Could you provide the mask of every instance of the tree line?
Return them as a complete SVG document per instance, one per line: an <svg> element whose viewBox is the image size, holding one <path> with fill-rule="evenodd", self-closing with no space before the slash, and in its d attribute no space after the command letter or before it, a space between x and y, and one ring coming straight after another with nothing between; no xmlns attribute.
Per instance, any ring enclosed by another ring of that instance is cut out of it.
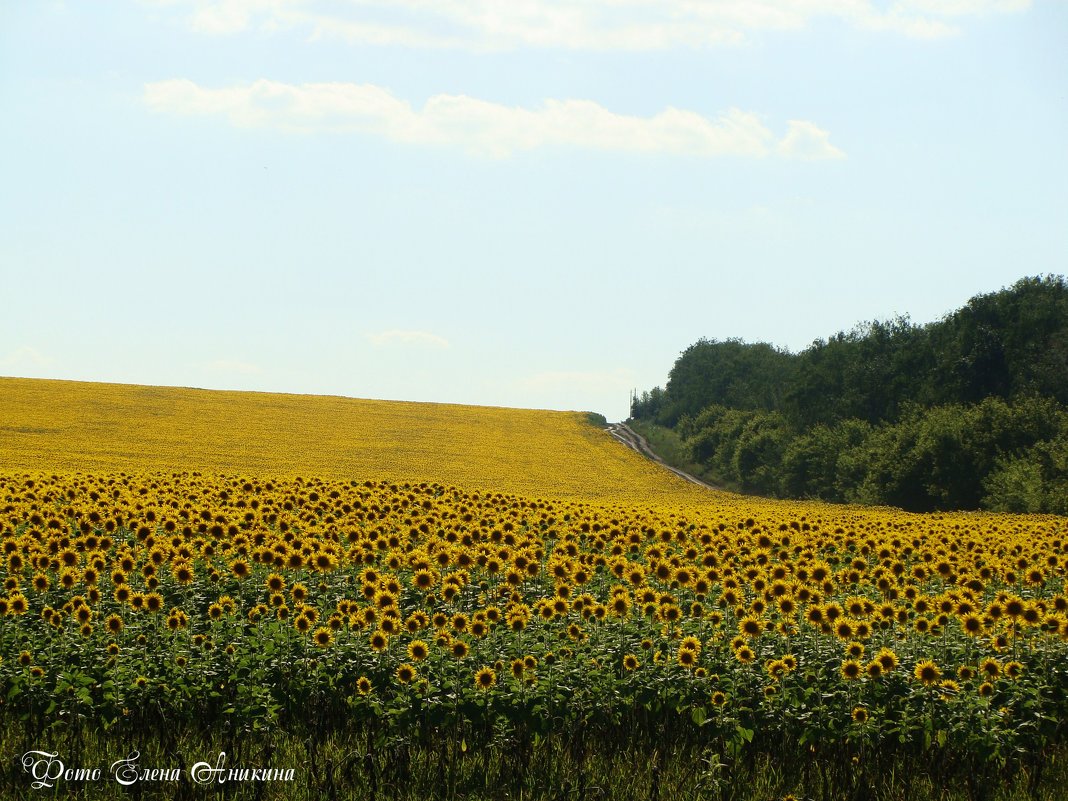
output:
<svg viewBox="0 0 1068 801"><path fill-rule="evenodd" d="M690 458L712 479L735 490L772 496L889 505L917 511L957 509L1068 513L1068 283L1064 275L1022 278L1010 288L974 297L963 307L928 325L913 325L907 317L861 324L794 353L769 344L701 339L680 354L665 385L632 397L631 418L675 430Z"/></svg>

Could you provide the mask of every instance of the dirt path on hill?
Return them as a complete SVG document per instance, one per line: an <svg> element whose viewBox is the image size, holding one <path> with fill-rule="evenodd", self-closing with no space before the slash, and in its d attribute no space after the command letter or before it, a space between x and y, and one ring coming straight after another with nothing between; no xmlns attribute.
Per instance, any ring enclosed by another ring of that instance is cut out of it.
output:
<svg viewBox="0 0 1068 801"><path fill-rule="evenodd" d="M685 480L710 489L717 490L721 489L677 468L670 466L653 451L643 437L635 432L624 423L609 424L606 430L611 436L628 447L634 450L641 455L651 460Z"/></svg>

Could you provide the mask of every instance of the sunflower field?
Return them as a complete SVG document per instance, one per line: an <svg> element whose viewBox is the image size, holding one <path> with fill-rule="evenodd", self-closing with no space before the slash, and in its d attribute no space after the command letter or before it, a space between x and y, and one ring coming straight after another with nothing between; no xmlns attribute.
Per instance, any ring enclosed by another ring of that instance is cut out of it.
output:
<svg viewBox="0 0 1068 801"><path fill-rule="evenodd" d="M415 478L270 476L254 471L6 471L0 473L0 727L5 758L49 748L69 754L109 751L110 743L184 760L192 742L210 744L237 759L298 759L308 797L642 798L873 797L950 797L931 789L953 785L961 798L992 798L1008 783L1041 793L1049 767L1063 759L1068 715L1068 519L967 513L918 516L893 510L772 501L681 488L677 498L643 503L516 493ZM35 797L17 764L0 775L0 793Z"/></svg>

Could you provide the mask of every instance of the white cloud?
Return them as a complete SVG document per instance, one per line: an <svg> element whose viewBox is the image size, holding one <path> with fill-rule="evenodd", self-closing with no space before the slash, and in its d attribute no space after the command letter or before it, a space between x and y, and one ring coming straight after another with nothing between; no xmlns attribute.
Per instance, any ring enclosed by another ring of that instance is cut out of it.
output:
<svg viewBox="0 0 1068 801"><path fill-rule="evenodd" d="M458 47L470 49L558 48L592 50L650 50L676 46L703 47L742 41L753 31L802 29L820 18L840 19L859 28L893 31L916 38L945 37L959 31L946 20L1000 13L1013 13L1029 9L1031 0L898 0L888 5L873 0L613 0L153 0L158 4L178 6L185 12L188 26L203 33L230 34L247 29L304 31L310 38L337 37L354 43L416 47Z"/></svg>
<svg viewBox="0 0 1068 801"><path fill-rule="evenodd" d="M286 84L267 80L221 89L204 88L188 80L174 79L145 85L145 102L153 111L182 115L221 115L240 127L266 127L303 132L363 132L410 144L460 147L477 156L504 157L514 152L554 146L637 153L664 153L703 157L726 156L765 156L777 150L786 157L837 158L844 154L827 142L827 133L806 121L791 121L787 135L777 146L774 135L754 113L731 109L711 120L693 111L670 107L649 118L615 113L590 100L548 99L538 109L508 106L461 95L434 95L418 110L381 87L367 84L339 83Z"/></svg>
<svg viewBox="0 0 1068 801"><path fill-rule="evenodd" d="M1032 6L1031 0L900 0L892 6L896 13L922 13L948 17L980 16L996 13L1012 13L1026 11Z"/></svg>
<svg viewBox="0 0 1068 801"><path fill-rule="evenodd" d="M417 330L402 330L395 329L367 335L368 340L376 346L400 345L405 346L437 348L441 349L449 347L449 343L445 338L429 332Z"/></svg>
<svg viewBox="0 0 1068 801"><path fill-rule="evenodd" d="M806 160L840 159L845 157L844 152L829 143L829 133L806 121L789 120L787 133L777 146L777 152L784 157Z"/></svg>
<svg viewBox="0 0 1068 801"><path fill-rule="evenodd" d="M0 360L0 369L7 371L14 371L27 370L34 371L49 367L55 363L53 359L39 350L31 346L23 345L7 352Z"/></svg>

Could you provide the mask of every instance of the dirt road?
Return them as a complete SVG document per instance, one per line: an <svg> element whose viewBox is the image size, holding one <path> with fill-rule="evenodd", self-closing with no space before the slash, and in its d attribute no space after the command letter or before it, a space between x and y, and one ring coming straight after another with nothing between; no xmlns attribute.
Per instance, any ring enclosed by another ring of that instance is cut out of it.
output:
<svg viewBox="0 0 1068 801"><path fill-rule="evenodd" d="M653 461L682 478L688 481L713 490L721 489L681 470L669 465L653 452L644 438L635 432L624 423L617 423L608 425L607 430L610 435L643 456Z"/></svg>

